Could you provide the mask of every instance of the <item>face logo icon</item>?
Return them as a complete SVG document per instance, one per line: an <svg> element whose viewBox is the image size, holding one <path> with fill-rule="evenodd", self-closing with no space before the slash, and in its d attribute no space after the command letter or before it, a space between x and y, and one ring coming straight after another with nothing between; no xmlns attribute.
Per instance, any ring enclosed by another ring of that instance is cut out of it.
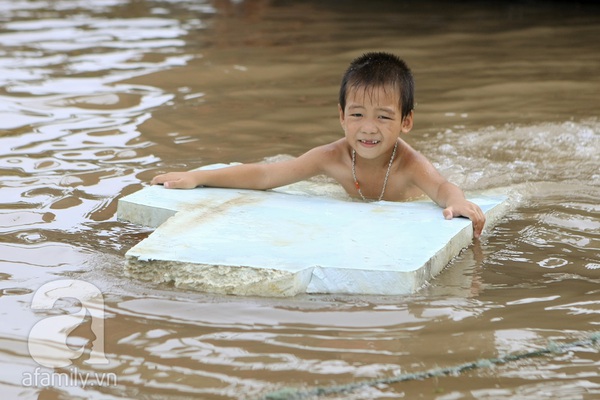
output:
<svg viewBox="0 0 600 400"><path fill-rule="evenodd" d="M102 293L95 285L81 280L66 279L49 282L41 286L34 294L31 305L32 310L52 310L59 299L74 298L80 302L81 308L77 312L61 315L49 316L36 323L31 330L28 339L28 346L31 357L42 366L50 368L60 368L70 366L73 360L81 357L85 350L84 344L77 349L67 342L69 334L84 322L89 315L91 319L91 331L95 336L89 356L84 362L91 365L96 364L109 364L104 352L104 301Z"/></svg>

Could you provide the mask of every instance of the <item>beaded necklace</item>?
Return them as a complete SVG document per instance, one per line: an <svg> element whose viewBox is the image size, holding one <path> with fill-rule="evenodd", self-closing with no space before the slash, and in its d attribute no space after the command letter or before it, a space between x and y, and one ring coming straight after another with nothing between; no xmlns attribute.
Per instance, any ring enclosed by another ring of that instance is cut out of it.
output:
<svg viewBox="0 0 600 400"><path fill-rule="evenodd" d="M398 141L396 141L388 166L385 177L381 193L377 201L381 201L383 198L392 164L395 157L396 152L398 145ZM353 180L354 180L354 184L357 190L363 201L368 201L363 194L360 188L358 181L356 177L355 167L356 157L356 152L353 148L352 153L352 167L351 165Z"/></svg>

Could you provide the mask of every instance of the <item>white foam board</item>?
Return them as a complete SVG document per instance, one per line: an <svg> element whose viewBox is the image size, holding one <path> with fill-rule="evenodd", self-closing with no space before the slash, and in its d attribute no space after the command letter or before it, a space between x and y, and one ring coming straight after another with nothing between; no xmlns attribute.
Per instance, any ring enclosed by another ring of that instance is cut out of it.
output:
<svg viewBox="0 0 600 400"><path fill-rule="evenodd" d="M161 186L150 186L119 200L118 217L122 220L157 228L153 233L126 253L126 271L132 276L157 282L173 282L177 285L209 292L243 295L278 296L291 296L301 293L335 293L393 295L413 293L435 276L472 241L472 225L468 219L460 218L445 220L439 207L430 201L368 203L271 191L207 188L188 190L165 189ZM481 207L487 216L487 229L506 211L506 198L502 196L482 196L469 198Z"/></svg>

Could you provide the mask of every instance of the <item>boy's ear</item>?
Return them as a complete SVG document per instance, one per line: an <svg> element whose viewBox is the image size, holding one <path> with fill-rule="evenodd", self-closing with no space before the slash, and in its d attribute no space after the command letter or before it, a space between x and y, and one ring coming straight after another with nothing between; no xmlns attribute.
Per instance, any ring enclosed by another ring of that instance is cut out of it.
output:
<svg viewBox="0 0 600 400"><path fill-rule="evenodd" d="M414 111L410 110L412 111L406 116L404 118L402 122L402 131L403 133L407 133L412 129L413 125Z"/></svg>
<svg viewBox="0 0 600 400"><path fill-rule="evenodd" d="M345 117L344 115L344 111L341 106L342 105L338 104L338 109L340 121L343 127Z"/></svg>

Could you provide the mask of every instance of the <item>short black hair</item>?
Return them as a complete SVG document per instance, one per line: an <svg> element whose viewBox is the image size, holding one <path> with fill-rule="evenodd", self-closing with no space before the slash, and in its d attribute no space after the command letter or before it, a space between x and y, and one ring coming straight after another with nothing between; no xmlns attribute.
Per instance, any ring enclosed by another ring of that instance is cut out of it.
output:
<svg viewBox="0 0 600 400"><path fill-rule="evenodd" d="M414 108L414 79L411 71L405 62L398 57L392 54L384 52L369 52L353 60L343 76L339 94L339 104L343 111L345 108L348 89L362 87L366 88L383 87L391 87L398 91L399 96L402 119L409 115Z"/></svg>

